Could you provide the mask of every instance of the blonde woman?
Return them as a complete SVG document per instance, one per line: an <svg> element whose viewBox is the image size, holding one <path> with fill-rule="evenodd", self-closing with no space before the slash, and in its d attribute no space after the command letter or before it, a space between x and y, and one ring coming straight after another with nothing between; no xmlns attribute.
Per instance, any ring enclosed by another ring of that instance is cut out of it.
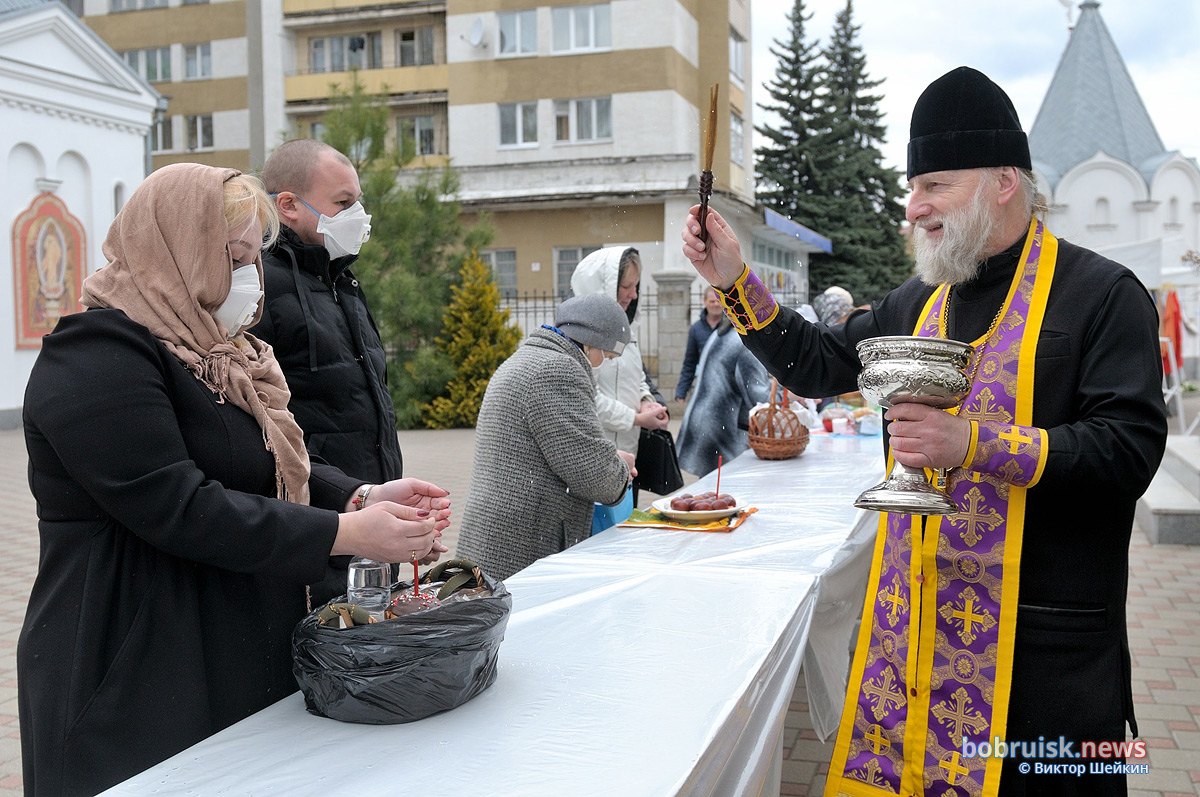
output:
<svg viewBox="0 0 1200 797"><path fill-rule="evenodd" d="M39 510L40 564L18 646L19 707L26 795L96 794L286 696L297 688L291 673L290 632L306 611L306 585L322 578L330 554L358 554L385 561L436 558L450 509L445 491L415 479L368 486L329 466L310 462L300 430L288 409L289 390L269 348L244 331L261 313L261 247L278 233L275 209L256 179L227 169L180 163L150 174L115 219L103 247L108 264L85 281L83 302L90 310L64 317L45 341L28 383L23 412L31 485Z"/></svg>

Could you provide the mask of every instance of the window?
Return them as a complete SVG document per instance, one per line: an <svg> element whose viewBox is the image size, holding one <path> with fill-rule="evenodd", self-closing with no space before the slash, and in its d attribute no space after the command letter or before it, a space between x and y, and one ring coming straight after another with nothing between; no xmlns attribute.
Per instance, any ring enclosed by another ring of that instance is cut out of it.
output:
<svg viewBox="0 0 1200 797"><path fill-rule="evenodd" d="M600 246L574 246L572 247L560 247L555 249L555 270L557 294L561 297L566 297L570 290L571 277L578 263L589 254L599 250Z"/></svg>
<svg viewBox="0 0 1200 797"><path fill-rule="evenodd" d="M211 44L207 43L196 45L184 46L185 78L206 78L211 77Z"/></svg>
<svg viewBox="0 0 1200 797"><path fill-rule="evenodd" d="M155 48L153 49L128 51L123 54L128 65L136 72L148 81L154 82L171 80L170 48Z"/></svg>
<svg viewBox="0 0 1200 797"><path fill-rule="evenodd" d="M797 261L796 255L787 250L757 241L753 245L753 259L756 264L768 265L785 270L795 270Z"/></svg>
<svg viewBox="0 0 1200 797"><path fill-rule="evenodd" d="M730 155L732 162L740 166L744 166L744 130L742 117L735 113L731 113L729 138L730 142Z"/></svg>
<svg viewBox="0 0 1200 797"><path fill-rule="evenodd" d="M354 68L365 68L374 69L382 67L382 38L379 32L329 37L314 38L309 40L309 69L311 73L338 72Z"/></svg>
<svg viewBox="0 0 1200 797"><path fill-rule="evenodd" d="M369 136L364 136L350 142L348 156L354 162L360 164L367 160L370 155L373 139Z"/></svg>
<svg viewBox="0 0 1200 797"><path fill-rule="evenodd" d="M114 215L120 212L125 202L125 187L123 183L117 183L114 187L113 206L114 204Z"/></svg>
<svg viewBox="0 0 1200 797"><path fill-rule="evenodd" d="M398 46L400 66L410 66L434 64L434 27L423 27L416 29L398 31Z"/></svg>
<svg viewBox="0 0 1200 797"><path fill-rule="evenodd" d="M434 116L402 117L399 121L399 128L400 144L403 151L408 142L412 142L413 154L418 156L436 154L436 143L434 127Z"/></svg>
<svg viewBox="0 0 1200 797"><path fill-rule="evenodd" d="M505 146L530 145L537 143L537 102L532 102L503 104L499 105L500 125L500 145Z"/></svg>
<svg viewBox="0 0 1200 797"><path fill-rule="evenodd" d="M610 6L606 4L554 8L552 12L553 44L552 48L554 52L563 52L611 48L611 25Z"/></svg>
<svg viewBox="0 0 1200 797"><path fill-rule="evenodd" d="M731 28L729 39L729 69L731 76L735 77L739 82L743 80L743 69L745 45L745 38L735 30Z"/></svg>
<svg viewBox="0 0 1200 797"><path fill-rule="evenodd" d="M183 5L197 4L206 3L210 2L210 0L182 0Z"/></svg>
<svg viewBox="0 0 1200 797"><path fill-rule="evenodd" d="M151 129L150 136L150 147L151 151L169 151L174 149L174 144L172 122L172 118L168 116L157 121Z"/></svg>
<svg viewBox="0 0 1200 797"><path fill-rule="evenodd" d="M537 53L536 10L531 9L523 11L503 13L499 14L500 46L498 51L502 54L514 54Z"/></svg>
<svg viewBox="0 0 1200 797"><path fill-rule="evenodd" d="M310 138L319 141L323 141L326 133L326 125L321 122L312 122L310 125Z"/></svg>
<svg viewBox="0 0 1200 797"><path fill-rule="evenodd" d="M517 291L517 268L516 251L512 249L506 250L496 250L481 253L480 258L491 266L494 278L501 295L501 299L511 299L516 297Z"/></svg>
<svg viewBox="0 0 1200 797"><path fill-rule="evenodd" d="M140 8L145 9L163 7L167 7L167 0L135 0L111 0L110 8L112 12L131 11Z"/></svg>
<svg viewBox="0 0 1200 797"><path fill-rule="evenodd" d="M213 137L212 114L187 116L185 121L187 140L187 149L191 151L199 149L211 149L213 145Z"/></svg>
<svg viewBox="0 0 1200 797"><path fill-rule="evenodd" d="M560 100L555 102L555 133L557 141L577 141L610 140L612 136L612 122L611 97L572 100Z"/></svg>

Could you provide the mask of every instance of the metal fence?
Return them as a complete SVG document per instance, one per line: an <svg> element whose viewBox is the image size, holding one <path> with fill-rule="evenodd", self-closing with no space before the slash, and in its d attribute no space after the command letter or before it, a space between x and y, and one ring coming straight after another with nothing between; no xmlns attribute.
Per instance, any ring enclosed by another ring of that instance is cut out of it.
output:
<svg viewBox="0 0 1200 797"><path fill-rule="evenodd" d="M511 320L517 324L525 338L543 324L553 324L556 307L565 299L551 292L532 292L505 296L500 303L501 310L509 310ZM659 329L658 296L654 293L647 292L640 295L633 335L640 348L645 366L652 376L657 379L659 375L658 361L659 357L658 333ZM697 320L703 310L704 288L693 290L689 298L688 324ZM807 297L798 292L775 293L778 304L795 308Z"/></svg>
<svg viewBox="0 0 1200 797"><path fill-rule="evenodd" d="M511 320L517 324L525 338L543 324L553 324L556 309L565 298L550 292L535 292L508 296L501 299L500 308L509 311ZM658 308L656 296L643 294L639 299L637 315L632 331L642 353L644 363L653 377L658 377L657 360Z"/></svg>

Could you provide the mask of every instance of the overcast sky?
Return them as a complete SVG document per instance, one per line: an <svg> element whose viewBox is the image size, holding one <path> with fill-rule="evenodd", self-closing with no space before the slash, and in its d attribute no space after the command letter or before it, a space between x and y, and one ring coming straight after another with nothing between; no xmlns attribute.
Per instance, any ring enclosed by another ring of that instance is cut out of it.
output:
<svg viewBox="0 0 1200 797"><path fill-rule="evenodd" d="M961 64L975 67L996 81L1011 96L1025 131L1030 130L1069 36L1067 9L1062 0L854 0L854 20L871 79L886 79L879 90L889 135L882 149L886 164L904 170L911 109L922 90L933 80ZM1178 150L1188 157L1200 158L1200 0L1105 0L1099 10L1167 150ZM752 0L753 90L756 104L768 99L762 84L773 79L777 60L769 51L775 38L786 39L792 0ZM822 47L829 41L836 13L843 8L846 0L806 0L806 9L813 15L806 28L807 39L818 39ZM755 124L762 124L765 114L756 106ZM1078 8L1071 9L1072 21L1078 17Z"/></svg>

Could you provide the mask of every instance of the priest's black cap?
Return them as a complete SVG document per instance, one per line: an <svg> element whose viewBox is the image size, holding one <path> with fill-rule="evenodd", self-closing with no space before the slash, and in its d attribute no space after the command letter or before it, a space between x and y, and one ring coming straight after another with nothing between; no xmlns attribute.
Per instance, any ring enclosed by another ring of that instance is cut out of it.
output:
<svg viewBox="0 0 1200 797"><path fill-rule="evenodd" d="M1022 130L1015 108L1006 93L983 73L963 65L947 73L930 84L916 102L911 120L907 175L908 179L930 172L998 166L1012 166L1028 169L1032 168L1027 136Z"/></svg>

